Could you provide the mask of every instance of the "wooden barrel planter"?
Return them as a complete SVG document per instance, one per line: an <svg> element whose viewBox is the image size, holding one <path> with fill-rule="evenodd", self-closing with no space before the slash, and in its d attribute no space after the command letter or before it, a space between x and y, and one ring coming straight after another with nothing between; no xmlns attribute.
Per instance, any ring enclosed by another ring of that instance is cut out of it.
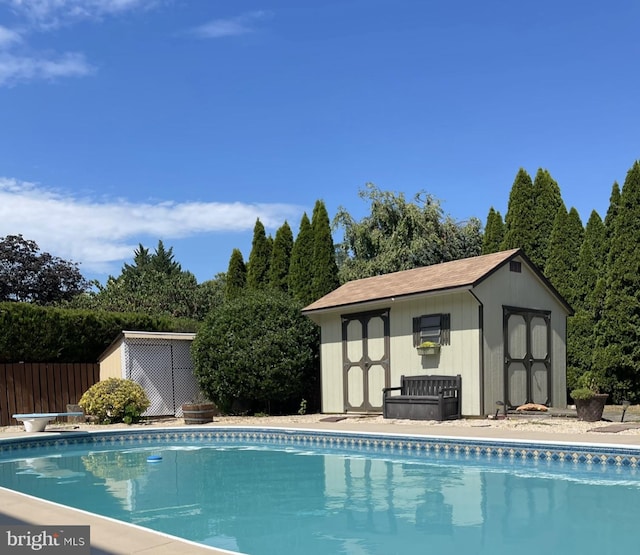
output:
<svg viewBox="0 0 640 555"><path fill-rule="evenodd" d="M183 404L182 407L183 415L185 424L203 424L212 422L217 409L216 405L212 403L196 403L192 404Z"/></svg>

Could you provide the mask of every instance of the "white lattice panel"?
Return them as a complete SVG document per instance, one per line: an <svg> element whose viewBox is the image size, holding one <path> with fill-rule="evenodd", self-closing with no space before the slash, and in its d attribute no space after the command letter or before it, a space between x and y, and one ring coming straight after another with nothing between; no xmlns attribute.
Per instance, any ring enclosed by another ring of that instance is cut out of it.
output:
<svg viewBox="0 0 640 555"><path fill-rule="evenodd" d="M189 341L164 341L140 339L131 339L124 343L124 377L131 379L140 384L144 389L151 403L144 416L182 415L181 404L194 398L198 391L195 379L193 375Z"/></svg>

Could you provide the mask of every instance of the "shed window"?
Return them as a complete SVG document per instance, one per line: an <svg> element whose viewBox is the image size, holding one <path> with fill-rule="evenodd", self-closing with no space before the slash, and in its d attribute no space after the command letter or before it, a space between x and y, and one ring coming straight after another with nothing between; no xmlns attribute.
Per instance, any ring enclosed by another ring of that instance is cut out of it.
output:
<svg viewBox="0 0 640 555"><path fill-rule="evenodd" d="M521 262L517 261L510 261L510 271L512 272L521 273Z"/></svg>
<svg viewBox="0 0 640 555"><path fill-rule="evenodd" d="M426 341L429 341L443 345L450 344L450 314L431 314L417 317L413 319L413 342L415 347Z"/></svg>

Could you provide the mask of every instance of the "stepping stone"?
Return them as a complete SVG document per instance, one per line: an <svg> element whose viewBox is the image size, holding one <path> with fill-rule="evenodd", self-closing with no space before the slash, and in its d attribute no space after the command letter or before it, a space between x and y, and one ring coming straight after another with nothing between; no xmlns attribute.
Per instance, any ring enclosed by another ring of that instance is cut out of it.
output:
<svg viewBox="0 0 640 555"><path fill-rule="evenodd" d="M640 428L640 424L627 424L621 423L619 424L614 424L597 428L594 428L587 431L591 432L616 433L627 430Z"/></svg>

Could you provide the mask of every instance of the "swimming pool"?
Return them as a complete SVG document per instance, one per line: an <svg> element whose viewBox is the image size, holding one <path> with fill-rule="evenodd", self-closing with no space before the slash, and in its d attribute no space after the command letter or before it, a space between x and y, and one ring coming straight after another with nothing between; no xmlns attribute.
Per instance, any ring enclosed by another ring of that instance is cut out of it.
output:
<svg viewBox="0 0 640 555"><path fill-rule="evenodd" d="M570 548L587 553L621 553L635 548L640 510L640 449L554 443L530 443L294 430L239 428L177 428L70 434L55 438L5 440L0 443L0 485L47 499L206 544L253 555L337 553L374 554L433 552L454 549L461 553L493 553L498 550L521 550L537 546L551 553ZM160 463L146 462L150 454L163 457Z"/></svg>

